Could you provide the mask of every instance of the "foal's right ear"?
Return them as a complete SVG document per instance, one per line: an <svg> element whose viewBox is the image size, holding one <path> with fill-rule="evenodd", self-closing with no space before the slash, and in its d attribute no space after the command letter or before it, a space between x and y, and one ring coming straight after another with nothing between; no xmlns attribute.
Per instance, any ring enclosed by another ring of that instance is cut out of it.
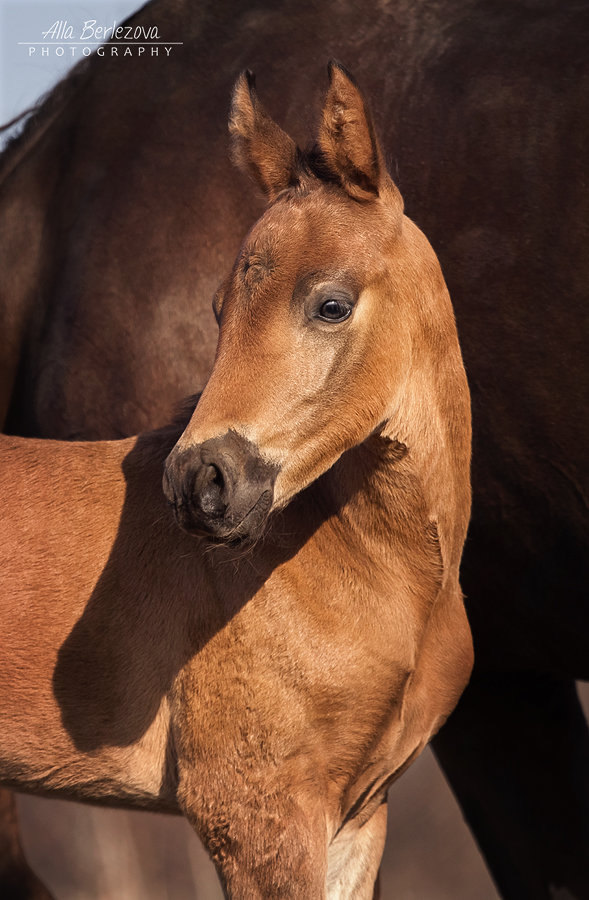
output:
<svg viewBox="0 0 589 900"><path fill-rule="evenodd" d="M229 123L234 159L239 168L249 174L255 179L269 199L274 199L282 190L296 183L298 150L295 143L270 117L258 99L253 72L247 70L239 76L233 91Z"/></svg>

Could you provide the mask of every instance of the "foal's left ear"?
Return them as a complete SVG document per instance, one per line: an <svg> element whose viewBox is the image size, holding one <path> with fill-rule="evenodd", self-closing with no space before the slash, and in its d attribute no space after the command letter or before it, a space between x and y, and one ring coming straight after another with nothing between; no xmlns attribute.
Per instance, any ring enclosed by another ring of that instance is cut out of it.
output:
<svg viewBox="0 0 589 900"><path fill-rule="evenodd" d="M362 95L351 77L340 64L331 61L328 66L329 79L330 83L325 101L319 133L319 145L329 170L338 180L349 195L358 200L368 200L377 197L385 182L390 182L375 133L371 117L365 105Z"/></svg>
<svg viewBox="0 0 589 900"><path fill-rule="evenodd" d="M229 123L229 129L232 140L234 158L237 165L255 179L269 199L274 199L282 190L296 183L298 151L295 143L270 117L258 99L253 72L247 70L241 74L236 83L233 92Z"/></svg>

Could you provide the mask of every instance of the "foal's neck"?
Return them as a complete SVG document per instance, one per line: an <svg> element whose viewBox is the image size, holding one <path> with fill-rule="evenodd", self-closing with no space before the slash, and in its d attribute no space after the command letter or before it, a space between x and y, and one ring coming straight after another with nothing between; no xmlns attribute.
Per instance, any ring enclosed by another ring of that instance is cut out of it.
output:
<svg viewBox="0 0 589 900"><path fill-rule="evenodd" d="M415 475L406 445L376 433L358 446L346 452L318 484L320 490L328 496L333 508L333 515L342 534L346 534L349 540L360 541L374 558L388 559L398 550L398 545L406 542L409 533L423 530L428 524L428 512L420 480Z"/></svg>
<svg viewBox="0 0 589 900"><path fill-rule="evenodd" d="M403 410L411 414L400 420L392 419L360 445L346 452L318 484L319 489L330 498L341 527L367 544L375 558L392 562L394 555L422 540L439 542L445 578L450 576L457 581L459 561L470 509L469 465L470 459L469 401L464 376L458 367L449 367L448 380L447 391L437 385L404 399Z"/></svg>

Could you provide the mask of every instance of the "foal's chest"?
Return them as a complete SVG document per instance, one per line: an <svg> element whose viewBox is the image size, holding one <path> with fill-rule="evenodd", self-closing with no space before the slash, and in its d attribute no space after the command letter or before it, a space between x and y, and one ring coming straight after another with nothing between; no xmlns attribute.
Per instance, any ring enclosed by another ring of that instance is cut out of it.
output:
<svg viewBox="0 0 589 900"><path fill-rule="evenodd" d="M351 579L345 570L315 571L292 565L277 568L267 583L223 624L183 669L176 682L172 711L180 769L194 773L203 806L216 805L222 795L224 804L242 804L252 792L272 796L288 785L291 791L311 789L320 795L333 794L336 804L362 771L374 766L384 734L402 733L403 701L415 662L419 622L407 597L398 597L396 606L386 597ZM382 760L383 772L389 763Z"/></svg>

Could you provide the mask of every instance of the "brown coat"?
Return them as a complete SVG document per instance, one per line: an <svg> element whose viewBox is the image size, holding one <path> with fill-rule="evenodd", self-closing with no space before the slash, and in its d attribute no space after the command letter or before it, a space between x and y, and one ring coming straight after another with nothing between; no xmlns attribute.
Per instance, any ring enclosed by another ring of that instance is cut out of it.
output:
<svg viewBox="0 0 589 900"><path fill-rule="evenodd" d="M415 225L403 216L400 197L387 172L360 94L343 70L332 66L316 156L303 160L259 103L249 78L238 81L230 119L237 152L259 175L273 202L248 236L217 301L221 336L213 374L183 434L170 429L119 442L73 444L2 437L1 620L5 651L0 662L0 775L8 786L108 803L184 812L203 839L230 897L371 897L384 842L387 788L428 742L454 707L471 671L472 647L457 574L469 516L470 405L451 306L434 253ZM166 457L164 488L182 526L223 544L218 547L178 531L161 492L161 475ZM256 500L260 459L273 470L268 503ZM244 489L256 501L237 514Z"/></svg>

